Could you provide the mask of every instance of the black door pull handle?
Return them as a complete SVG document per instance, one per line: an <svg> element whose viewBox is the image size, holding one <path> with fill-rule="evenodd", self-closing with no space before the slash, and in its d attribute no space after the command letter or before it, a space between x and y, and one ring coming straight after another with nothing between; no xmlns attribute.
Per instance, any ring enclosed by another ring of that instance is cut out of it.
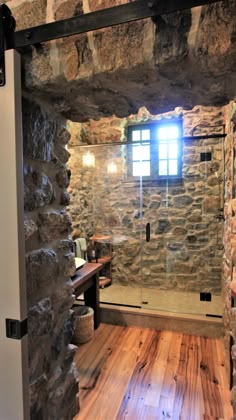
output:
<svg viewBox="0 0 236 420"><path fill-rule="evenodd" d="M150 240L150 223L147 223L146 226L146 242L149 242Z"/></svg>

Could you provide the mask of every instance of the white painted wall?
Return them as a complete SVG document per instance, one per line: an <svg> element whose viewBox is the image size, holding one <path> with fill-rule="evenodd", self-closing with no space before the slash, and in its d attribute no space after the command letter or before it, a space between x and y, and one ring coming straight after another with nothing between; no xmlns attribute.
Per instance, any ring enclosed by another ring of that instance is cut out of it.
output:
<svg viewBox="0 0 236 420"><path fill-rule="evenodd" d="M26 336L21 340L6 338L5 318L10 318L22 321L27 317L24 255L25 251L24 230L24 223L23 164L22 127L21 104L21 90L20 57L14 50L6 51L6 85L0 88L0 420L25 420L29 419L28 389L28 341Z"/></svg>

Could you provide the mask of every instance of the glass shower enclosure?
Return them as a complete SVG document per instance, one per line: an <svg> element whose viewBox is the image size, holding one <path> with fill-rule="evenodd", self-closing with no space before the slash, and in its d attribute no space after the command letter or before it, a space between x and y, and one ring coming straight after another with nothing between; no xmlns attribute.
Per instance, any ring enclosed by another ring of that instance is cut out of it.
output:
<svg viewBox="0 0 236 420"><path fill-rule="evenodd" d="M91 236L102 237L100 251L107 253L107 245L112 252L111 269L111 281L108 287L100 287L100 301L104 303L180 313L221 316L222 312L221 295L221 268L223 252L222 240L223 220L223 146L222 139L210 139L185 141L183 147L183 160L181 176L172 179L164 178L160 180L147 180L145 176L131 177L129 167L131 148L130 144L120 144L81 146L76 146L70 149L71 156L69 164L72 172L72 185L70 210L74 228L79 236L84 237L88 240ZM140 148L143 161L145 156L143 145L137 141L135 147Z"/></svg>

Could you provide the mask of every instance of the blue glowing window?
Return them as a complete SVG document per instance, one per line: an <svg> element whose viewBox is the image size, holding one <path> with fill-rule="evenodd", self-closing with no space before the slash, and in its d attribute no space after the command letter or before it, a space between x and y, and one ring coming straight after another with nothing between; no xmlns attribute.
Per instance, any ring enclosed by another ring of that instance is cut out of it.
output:
<svg viewBox="0 0 236 420"><path fill-rule="evenodd" d="M146 179L152 179L177 177L181 177L182 169L182 121L178 119L179 120L175 120L156 122L128 127L128 141L132 143L129 147L128 160L128 176L133 178L142 177Z"/></svg>
<svg viewBox="0 0 236 420"><path fill-rule="evenodd" d="M157 126L156 135L158 143L158 176L178 176L179 172L179 164L178 166L180 151L180 142L181 132L179 124L171 124L173 123L165 124L164 123L158 127Z"/></svg>

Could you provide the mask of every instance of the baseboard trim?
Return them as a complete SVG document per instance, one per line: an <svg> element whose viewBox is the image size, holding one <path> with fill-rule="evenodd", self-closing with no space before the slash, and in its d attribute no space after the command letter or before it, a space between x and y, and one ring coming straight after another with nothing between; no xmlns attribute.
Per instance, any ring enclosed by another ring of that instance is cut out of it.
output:
<svg viewBox="0 0 236 420"><path fill-rule="evenodd" d="M194 335L210 337L214 338L223 337L224 333L223 324L223 320L219 318L212 318L204 316L188 314L179 314L152 310L148 310L141 308L133 308L121 306L115 306L104 304L100 305L101 322L115 325L136 326L146 328L152 328L160 330L169 330Z"/></svg>

